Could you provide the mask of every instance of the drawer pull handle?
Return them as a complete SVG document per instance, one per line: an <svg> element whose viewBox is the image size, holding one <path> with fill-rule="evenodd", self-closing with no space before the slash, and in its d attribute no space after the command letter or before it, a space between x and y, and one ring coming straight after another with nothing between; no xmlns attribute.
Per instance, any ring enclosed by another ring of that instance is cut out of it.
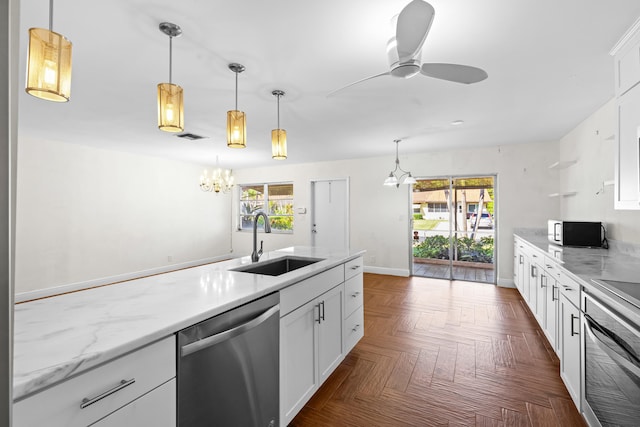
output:
<svg viewBox="0 0 640 427"><path fill-rule="evenodd" d="M357 291L353 293L352 296L354 298L356 298L360 293L361 292Z"/></svg>
<svg viewBox="0 0 640 427"><path fill-rule="evenodd" d="M352 270L356 270L360 268L360 265L354 265L356 266L352 266L351 269Z"/></svg>
<svg viewBox="0 0 640 427"><path fill-rule="evenodd" d="M352 329L353 332L355 332L360 328L360 324L356 324Z"/></svg>
<svg viewBox="0 0 640 427"><path fill-rule="evenodd" d="M115 387L95 397L91 398L84 398L80 404L80 408L83 409L111 395L135 383L135 378L128 380L121 380L119 384Z"/></svg>

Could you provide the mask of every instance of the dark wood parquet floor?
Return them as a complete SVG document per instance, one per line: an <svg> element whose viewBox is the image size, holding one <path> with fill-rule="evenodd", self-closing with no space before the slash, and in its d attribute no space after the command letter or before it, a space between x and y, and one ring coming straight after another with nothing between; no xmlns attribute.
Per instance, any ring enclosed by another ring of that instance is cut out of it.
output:
<svg viewBox="0 0 640 427"><path fill-rule="evenodd" d="M292 422L290 426L481 426L485 427L532 426L586 426L559 377L559 361L517 291L479 283L448 281L415 277L405 278L365 273L364 282L365 336Z"/></svg>

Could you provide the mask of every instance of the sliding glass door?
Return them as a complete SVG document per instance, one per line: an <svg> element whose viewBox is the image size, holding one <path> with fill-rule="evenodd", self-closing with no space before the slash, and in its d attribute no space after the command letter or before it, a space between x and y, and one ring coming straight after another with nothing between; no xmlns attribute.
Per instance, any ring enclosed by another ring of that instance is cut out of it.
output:
<svg viewBox="0 0 640 427"><path fill-rule="evenodd" d="M413 224L412 237L413 255L412 274L418 276L456 280L463 280L495 284L495 231L497 226L495 211L495 176L452 176L443 178L421 179L414 185L412 195Z"/></svg>

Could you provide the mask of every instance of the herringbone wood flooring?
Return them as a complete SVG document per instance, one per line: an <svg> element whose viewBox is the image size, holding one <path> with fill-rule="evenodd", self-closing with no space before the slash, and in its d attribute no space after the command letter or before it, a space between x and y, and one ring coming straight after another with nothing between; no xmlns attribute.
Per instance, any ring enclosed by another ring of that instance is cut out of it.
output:
<svg viewBox="0 0 640 427"><path fill-rule="evenodd" d="M292 422L291 426L559 426L587 426L578 412L559 376L559 361L517 290L476 283L448 281L415 277L407 278L369 274L364 275L365 336Z"/></svg>

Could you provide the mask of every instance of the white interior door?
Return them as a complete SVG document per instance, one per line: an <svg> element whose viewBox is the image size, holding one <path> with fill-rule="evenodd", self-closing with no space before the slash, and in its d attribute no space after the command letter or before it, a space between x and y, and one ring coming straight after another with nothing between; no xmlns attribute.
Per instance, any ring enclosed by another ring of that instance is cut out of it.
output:
<svg viewBox="0 0 640 427"><path fill-rule="evenodd" d="M349 247L349 227L348 208L349 198L348 189L349 185L348 177L344 179L326 180L315 180L311 182L311 242L313 246L321 247L331 249L343 249Z"/></svg>

